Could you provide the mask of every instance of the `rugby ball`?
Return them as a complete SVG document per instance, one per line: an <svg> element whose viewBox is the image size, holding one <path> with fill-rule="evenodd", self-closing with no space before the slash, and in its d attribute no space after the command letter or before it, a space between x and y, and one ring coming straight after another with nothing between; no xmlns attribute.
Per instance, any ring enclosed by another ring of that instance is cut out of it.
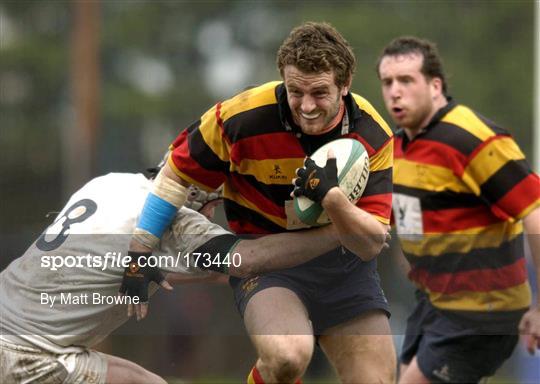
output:
<svg viewBox="0 0 540 384"><path fill-rule="evenodd" d="M342 138L330 142L324 145L314 152L311 157L319 167L324 167L326 164L328 150L332 149L336 157L337 170L339 187L352 203L354 204L359 200L363 193L367 183L370 171L368 154L363 145L357 140L346 138ZM294 197L294 206L295 212L299 220L305 224L312 226L321 226L330 222L329 218L321 205L304 196Z"/></svg>

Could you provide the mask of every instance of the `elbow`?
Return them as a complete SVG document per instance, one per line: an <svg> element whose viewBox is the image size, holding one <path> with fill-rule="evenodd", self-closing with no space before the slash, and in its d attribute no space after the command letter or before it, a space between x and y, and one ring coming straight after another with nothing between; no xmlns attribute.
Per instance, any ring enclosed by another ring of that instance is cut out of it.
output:
<svg viewBox="0 0 540 384"><path fill-rule="evenodd" d="M351 250L363 261L367 262L372 260L378 256L381 252L385 245L386 241L386 233L383 232L375 234L370 235L362 242L357 244L356 249Z"/></svg>

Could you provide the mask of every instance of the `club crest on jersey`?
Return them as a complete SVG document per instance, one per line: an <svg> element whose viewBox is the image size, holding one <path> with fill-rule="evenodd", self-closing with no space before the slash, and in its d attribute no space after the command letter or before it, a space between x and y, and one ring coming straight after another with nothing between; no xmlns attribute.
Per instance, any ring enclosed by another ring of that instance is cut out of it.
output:
<svg viewBox="0 0 540 384"><path fill-rule="evenodd" d="M273 171L273 173L269 176L271 180L286 180L288 179L286 175L284 175L279 164L274 164Z"/></svg>

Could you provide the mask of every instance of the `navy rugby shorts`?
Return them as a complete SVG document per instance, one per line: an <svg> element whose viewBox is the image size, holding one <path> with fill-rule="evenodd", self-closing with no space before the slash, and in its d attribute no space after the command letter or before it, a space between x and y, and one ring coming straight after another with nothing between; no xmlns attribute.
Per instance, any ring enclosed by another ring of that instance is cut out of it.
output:
<svg viewBox="0 0 540 384"><path fill-rule="evenodd" d="M376 259L364 262L352 253L340 248L298 266L288 269L269 273L246 279L230 278L230 284L233 289L237 307L242 317L249 301L256 293L270 287L282 287L293 291L304 304L310 317L315 335L321 335L327 329L345 322L371 310L380 310L390 317L388 304L380 284L380 279L377 272Z"/></svg>
<svg viewBox="0 0 540 384"><path fill-rule="evenodd" d="M405 338L400 359L403 364L409 364L415 355L420 370L432 383L478 383L482 378L492 376L495 372L512 353L518 341L517 329L518 323L504 325L508 330L500 333L497 329L490 329L490 324L482 328L471 322L467 324L464 320L458 320L451 315L433 307L425 294L417 292L418 303L415 309L408 319ZM512 331L508 331L511 325Z"/></svg>

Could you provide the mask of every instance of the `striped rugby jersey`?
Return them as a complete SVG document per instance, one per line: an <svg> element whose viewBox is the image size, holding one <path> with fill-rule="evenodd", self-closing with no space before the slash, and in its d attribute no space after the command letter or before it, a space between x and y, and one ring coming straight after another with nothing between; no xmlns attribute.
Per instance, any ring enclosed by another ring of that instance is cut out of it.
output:
<svg viewBox="0 0 540 384"><path fill-rule="evenodd" d="M521 219L540 204L540 184L538 176L532 172L523 154L509 133L468 108L451 101L436 114L426 129L410 142L402 129L396 133L395 144L393 213L403 251L412 266L409 276L419 289L425 291L434 307L482 319L482 313L499 313L502 318L511 318L530 306L530 293L524 256Z"/></svg>
<svg viewBox="0 0 540 384"><path fill-rule="evenodd" d="M259 234L281 232L287 228L287 219L284 207L285 201L289 200L296 168L302 167L305 157L327 142L344 136L359 140L369 153L371 173L364 193L357 205L384 223L388 225L391 209L393 138L391 130L367 100L353 93L345 97L346 113L342 123L330 132L316 136L304 135L292 121L285 88L282 82L270 82L243 92L232 98L217 104L178 136L171 146L171 154L168 161L172 168L180 177L205 189L214 189L224 183L224 205L229 226L234 232L242 234Z"/></svg>

